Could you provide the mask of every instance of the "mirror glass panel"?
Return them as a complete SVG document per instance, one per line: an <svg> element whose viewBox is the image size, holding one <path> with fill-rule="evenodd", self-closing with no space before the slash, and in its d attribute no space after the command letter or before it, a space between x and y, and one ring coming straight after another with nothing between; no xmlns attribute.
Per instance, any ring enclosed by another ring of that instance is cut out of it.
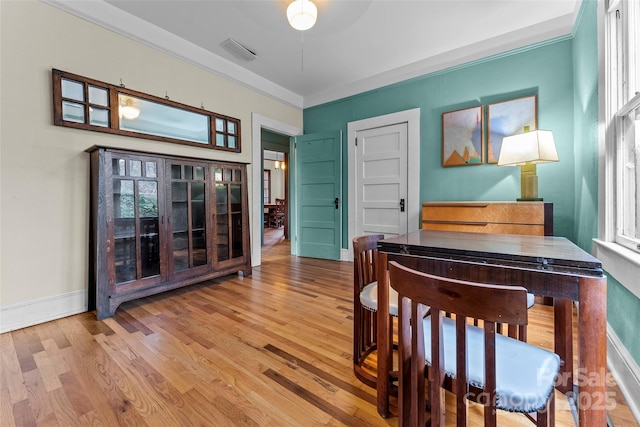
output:
<svg viewBox="0 0 640 427"><path fill-rule="evenodd" d="M108 93L107 89L89 85L89 102L96 105L103 106L108 106Z"/></svg>
<svg viewBox="0 0 640 427"><path fill-rule="evenodd" d="M84 107L82 104L78 104L66 101L62 101L62 112L63 120L71 122L80 123L85 123Z"/></svg>
<svg viewBox="0 0 640 427"><path fill-rule="evenodd" d="M120 129L146 134L179 139L206 144L209 144L209 116L134 97L120 93L118 96L119 104Z"/></svg>
<svg viewBox="0 0 640 427"><path fill-rule="evenodd" d="M62 92L62 96L65 98L81 101L84 101L84 86L82 83L71 80L65 79L61 79Z"/></svg>

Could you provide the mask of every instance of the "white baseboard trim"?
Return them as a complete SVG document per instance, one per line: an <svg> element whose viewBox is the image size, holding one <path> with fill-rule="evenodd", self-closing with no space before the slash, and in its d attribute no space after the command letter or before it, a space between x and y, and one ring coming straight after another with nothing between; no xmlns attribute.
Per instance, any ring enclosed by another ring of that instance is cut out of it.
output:
<svg viewBox="0 0 640 427"><path fill-rule="evenodd" d="M341 248L341 256L340 261L349 261L353 262L353 256L351 252L351 257L349 249Z"/></svg>
<svg viewBox="0 0 640 427"><path fill-rule="evenodd" d="M607 362L609 370L617 383L634 417L640 424L640 368L624 346L611 327L607 323Z"/></svg>
<svg viewBox="0 0 640 427"><path fill-rule="evenodd" d="M3 333L72 315L88 311L88 292L83 290L21 303L0 307L0 333Z"/></svg>

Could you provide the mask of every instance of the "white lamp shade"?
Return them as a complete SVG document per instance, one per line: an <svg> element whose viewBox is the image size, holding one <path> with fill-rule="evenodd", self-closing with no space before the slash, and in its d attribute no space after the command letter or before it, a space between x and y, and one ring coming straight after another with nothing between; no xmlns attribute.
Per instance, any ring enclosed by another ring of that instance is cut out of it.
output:
<svg viewBox="0 0 640 427"><path fill-rule="evenodd" d="M506 137L502 141L502 145L498 162L498 165L513 166L523 165L529 163L538 163L555 162L559 161L552 132L547 130L536 130Z"/></svg>
<svg viewBox="0 0 640 427"><path fill-rule="evenodd" d="M302 31L307 30L314 26L317 18L317 6L309 0L295 0L287 7L287 17L290 24L294 29Z"/></svg>

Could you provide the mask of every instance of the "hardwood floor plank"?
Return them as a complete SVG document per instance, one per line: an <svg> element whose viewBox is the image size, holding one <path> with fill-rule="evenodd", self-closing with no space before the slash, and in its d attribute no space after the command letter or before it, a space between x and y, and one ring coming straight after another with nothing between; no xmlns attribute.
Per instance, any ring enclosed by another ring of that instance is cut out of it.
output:
<svg viewBox="0 0 640 427"><path fill-rule="evenodd" d="M48 392L49 398L57 420L60 425L67 426L81 426L83 425L75 411L63 388L58 388Z"/></svg>
<svg viewBox="0 0 640 427"><path fill-rule="evenodd" d="M77 415L80 416L84 415L92 411L93 407L87 396L90 390L85 390L84 388L75 376L73 372L68 372L60 375L60 381L67 396Z"/></svg>
<svg viewBox="0 0 640 427"><path fill-rule="evenodd" d="M14 427L16 426L14 418L13 409L13 405L11 401L11 397L7 388L3 387L0 387L0 427Z"/></svg>
<svg viewBox="0 0 640 427"><path fill-rule="evenodd" d="M8 393L12 404L25 400L29 397L25 386L21 368L17 353L14 344L13 333L0 334L0 345L1 353L0 362L1 376L3 387Z"/></svg>
<svg viewBox="0 0 640 427"><path fill-rule="evenodd" d="M217 426L229 426L233 425L234 421L216 407L214 406L212 401L207 400L197 389L191 389L185 393L185 398L190 404L191 409L195 412L199 413L203 419L207 420L204 425Z"/></svg>
<svg viewBox="0 0 640 427"><path fill-rule="evenodd" d="M31 410L30 405L28 400L24 400L14 404L12 412L13 418L17 426L32 427L36 427L37 425L36 420Z"/></svg>
<svg viewBox="0 0 640 427"><path fill-rule="evenodd" d="M288 353L270 344L269 344L264 347L267 350L283 359L288 364L293 364L301 368L318 377L323 379L349 393L374 405L376 404L376 399L375 394L364 390L359 387L354 385L350 382L342 380L335 376L331 375L324 370L316 367L315 366Z"/></svg>
<svg viewBox="0 0 640 427"><path fill-rule="evenodd" d="M77 316L77 318L79 321L86 329L91 335L97 335L102 333L107 336L111 335L114 333L104 322L97 320L93 313L88 312L86 313L82 313Z"/></svg>
<svg viewBox="0 0 640 427"><path fill-rule="evenodd" d="M33 329L29 328L15 331L13 338L16 354L20 365L21 372L27 372L37 368L37 367L33 358L33 353L44 350L38 338Z"/></svg>
<svg viewBox="0 0 640 427"><path fill-rule="evenodd" d="M42 351L33 355L34 360L46 391L48 392L56 389L62 387L59 375L53 365L52 360L49 356L46 351Z"/></svg>
<svg viewBox="0 0 640 427"><path fill-rule="evenodd" d="M28 389L30 409L35 419L38 424L53 414L53 409L48 398L48 392L42 379L39 370L37 369L24 374L25 385Z"/></svg>
<svg viewBox="0 0 640 427"><path fill-rule="evenodd" d="M56 375L61 375L71 370L62 353L61 349L68 348L70 345L67 340L67 345L62 347L58 347L58 341L54 338L49 339L43 339L43 345L45 349L46 356L50 361L50 363ZM44 358L45 354L40 357Z"/></svg>
<svg viewBox="0 0 640 427"><path fill-rule="evenodd" d="M304 400L335 418L346 425L357 427L370 427L369 423L339 409L329 403L323 399L305 389L299 385L271 369L264 371L264 375L271 379L300 398Z"/></svg>
<svg viewBox="0 0 640 427"><path fill-rule="evenodd" d="M58 349L66 348L71 345L60 328L58 322L53 321L47 322L35 326L34 329L38 335L45 348L45 341L50 339L54 341Z"/></svg>
<svg viewBox="0 0 640 427"><path fill-rule="evenodd" d="M146 327L143 323L138 321L130 315L125 311L118 311L113 317L113 319L130 333L133 333L139 331L145 335L153 334L153 331Z"/></svg>

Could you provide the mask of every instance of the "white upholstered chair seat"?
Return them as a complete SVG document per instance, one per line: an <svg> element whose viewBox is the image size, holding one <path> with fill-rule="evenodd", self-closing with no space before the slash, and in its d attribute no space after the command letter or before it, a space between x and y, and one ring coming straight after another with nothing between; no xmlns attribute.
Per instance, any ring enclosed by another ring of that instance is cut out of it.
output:
<svg viewBox="0 0 640 427"><path fill-rule="evenodd" d="M509 337L496 334L496 392L497 398L496 407L505 411L527 413L542 410L545 406L549 395L553 392L555 380L560 368L560 359L557 354ZM469 325L467 329L467 379L469 384L481 388L484 383L484 340L483 329ZM456 353L455 320L443 316L444 371L447 376L455 379L456 365ZM425 345L425 357L427 365L431 365L431 316L427 316L423 321Z"/></svg>
<svg viewBox="0 0 640 427"><path fill-rule="evenodd" d="M378 307L378 286L377 281L365 286L360 293L360 301L363 307L371 311L377 311ZM389 286L389 314L396 317L398 316L398 292Z"/></svg>

